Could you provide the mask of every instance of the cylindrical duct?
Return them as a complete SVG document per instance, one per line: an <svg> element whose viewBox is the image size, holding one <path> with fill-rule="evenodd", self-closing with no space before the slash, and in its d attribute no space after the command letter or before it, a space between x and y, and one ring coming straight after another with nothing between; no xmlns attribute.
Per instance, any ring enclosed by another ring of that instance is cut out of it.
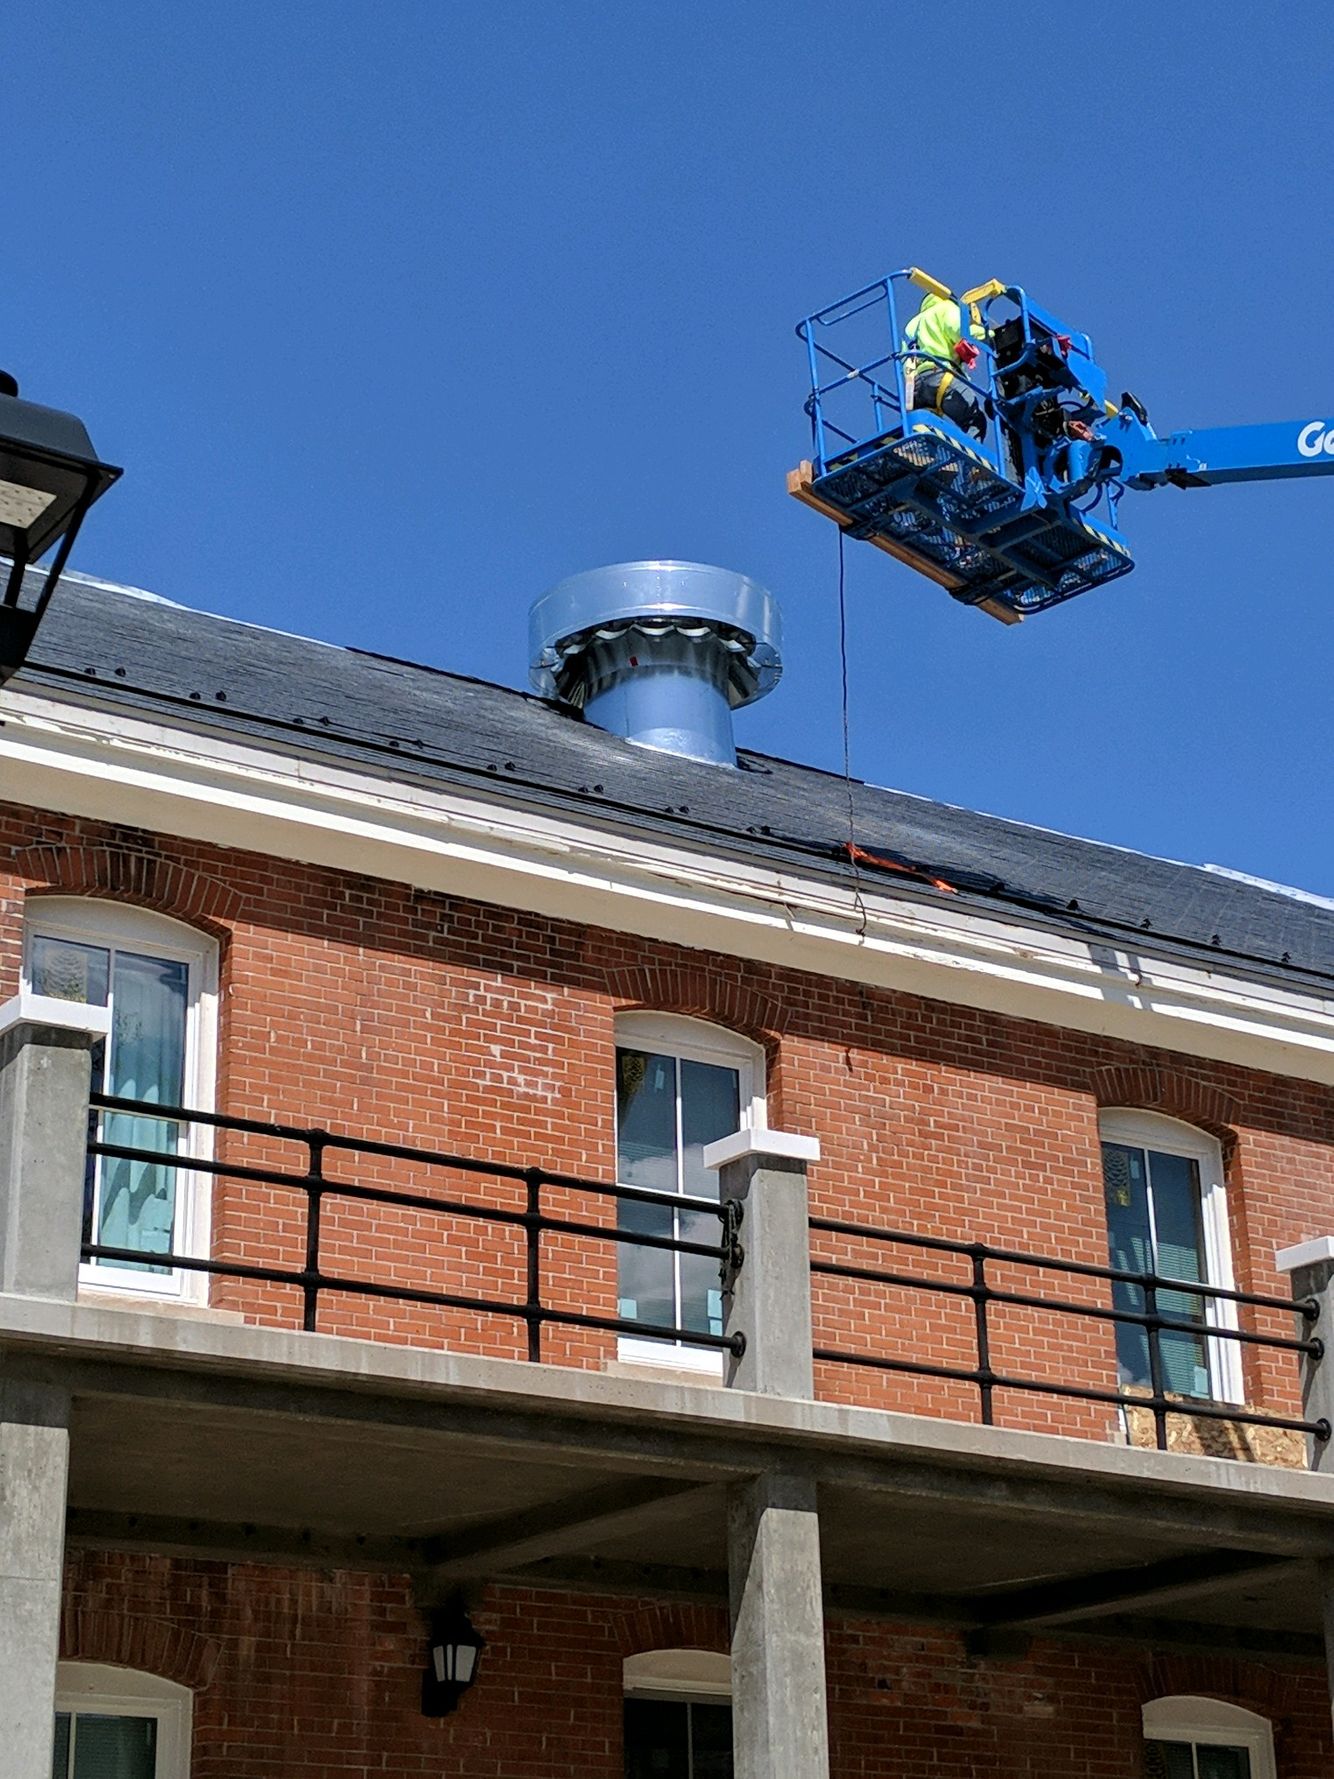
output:
<svg viewBox="0 0 1334 1779"><path fill-rule="evenodd" d="M674 561L649 561L611 566L568 578L536 602L530 613L530 680L536 690L582 708L588 721L640 744L727 765L736 765L730 711L766 695L781 677L781 617L773 596L749 578L720 568Z"/></svg>

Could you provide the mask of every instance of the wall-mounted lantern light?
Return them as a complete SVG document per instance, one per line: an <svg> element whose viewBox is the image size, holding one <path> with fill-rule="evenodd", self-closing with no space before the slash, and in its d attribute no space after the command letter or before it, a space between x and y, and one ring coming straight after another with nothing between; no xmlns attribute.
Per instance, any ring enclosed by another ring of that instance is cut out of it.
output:
<svg viewBox="0 0 1334 1779"><path fill-rule="evenodd" d="M474 1682L485 1639L472 1623L461 1601L456 1600L432 1616L428 1660L422 1682L422 1711L425 1716L444 1716L455 1710L464 1694Z"/></svg>
<svg viewBox="0 0 1334 1779"><path fill-rule="evenodd" d="M0 604L0 685L22 665L88 508L123 472L98 460L84 424L73 415L21 400L14 377L0 371L0 553L11 564ZM20 604L25 571L55 545L56 553L34 603Z"/></svg>

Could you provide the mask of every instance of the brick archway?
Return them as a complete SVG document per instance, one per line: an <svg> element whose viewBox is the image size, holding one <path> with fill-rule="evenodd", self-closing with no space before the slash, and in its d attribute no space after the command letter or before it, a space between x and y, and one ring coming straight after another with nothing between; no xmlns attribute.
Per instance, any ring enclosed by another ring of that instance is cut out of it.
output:
<svg viewBox="0 0 1334 1779"><path fill-rule="evenodd" d="M1144 1705L1156 1699L1186 1696L1206 1697L1245 1708L1275 1724L1301 1707L1304 1675L1261 1667L1253 1660L1225 1654L1184 1653L1151 1656L1144 1664L1138 1676L1139 1702Z"/></svg>
<svg viewBox="0 0 1334 1779"><path fill-rule="evenodd" d="M196 1691L208 1685L216 1671L221 1654L221 1645L213 1639L162 1620L109 1611L69 1608L62 1616L60 1647L61 1659L106 1664L152 1674L178 1683Z"/></svg>
<svg viewBox="0 0 1334 1779"><path fill-rule="evenodd" d="M606 971L606 988L620 1012L641 1009L701 1018L733 1030L762 1044L771 1043L787 1025L787 1010L782 1003L739 975L700 962L628 966Z"/></svg>
<svg viewBox="0 0 1334 1779"><path fill-rule="evenodd" d="M67 845L45 843L24 848L15 855L15 871L29 883L29 895L60 894L124 901L169 915L209 932L214 937L224 937L241 912L241 898L229 884L157 853L122 844L89 842Z"/></svg>
<svg viewBox="0 0 1334 1779"><path fill-rule="evenodd" d="M1093 1091L1100 1107L1123 1107L1155 1111L1195 1125L1219 1140L1226 1147L1235 1140L1235 1128L1241 1119L1241 1107L1233 1097L1215 1085L1183 1070L1152 1064L1110 1066L1094 1071Z"/></svg>
<svg viewBox="0 0 1334 1779"><path fill-rule="evenodd" d="M660 1649L697 1649L726 1654L730 1647L726 1612L720 1607L682 1604L662 1604L635 1609L622 1616L616 1626L618 1651L623 1657Z"/></svg>

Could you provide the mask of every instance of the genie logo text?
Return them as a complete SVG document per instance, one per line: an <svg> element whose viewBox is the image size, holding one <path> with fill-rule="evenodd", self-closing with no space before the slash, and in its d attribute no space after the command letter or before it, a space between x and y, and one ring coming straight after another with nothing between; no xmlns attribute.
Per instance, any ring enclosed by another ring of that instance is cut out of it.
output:
<svg viewBox="0 0 1334 1779"><path fill-rule="evenodd" d="M1302 428L1297 437L1297 449L1304 458L1313 458L1321 454L1334 456L1334 426L1327 426L1325 421L1317 420L1309 423Z"/></svg>

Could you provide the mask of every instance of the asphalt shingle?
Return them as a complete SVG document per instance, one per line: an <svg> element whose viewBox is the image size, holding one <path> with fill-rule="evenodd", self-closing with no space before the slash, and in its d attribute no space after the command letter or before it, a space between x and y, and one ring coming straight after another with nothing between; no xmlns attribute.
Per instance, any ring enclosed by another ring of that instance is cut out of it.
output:
<svg viewBox="0 0 1334 1779"><path fill-rule="evenodd" d="M576 714L526 693L206 614L73 576L63 581L16 688L60 690L119 707L153 711L305 754L374 765L406 779L480 788L534 808L563 809L622 832L850 881L848 788L837 774L745 752L736 771L636 746L583 722ZM856 844L889 864L862 859L856 867L866 885L1033 918L1151 953L1208 957L1236 973L1325 988L1334 980L1334 906L1196 866L1177 863L856 782L851 789Z"/></svg>

